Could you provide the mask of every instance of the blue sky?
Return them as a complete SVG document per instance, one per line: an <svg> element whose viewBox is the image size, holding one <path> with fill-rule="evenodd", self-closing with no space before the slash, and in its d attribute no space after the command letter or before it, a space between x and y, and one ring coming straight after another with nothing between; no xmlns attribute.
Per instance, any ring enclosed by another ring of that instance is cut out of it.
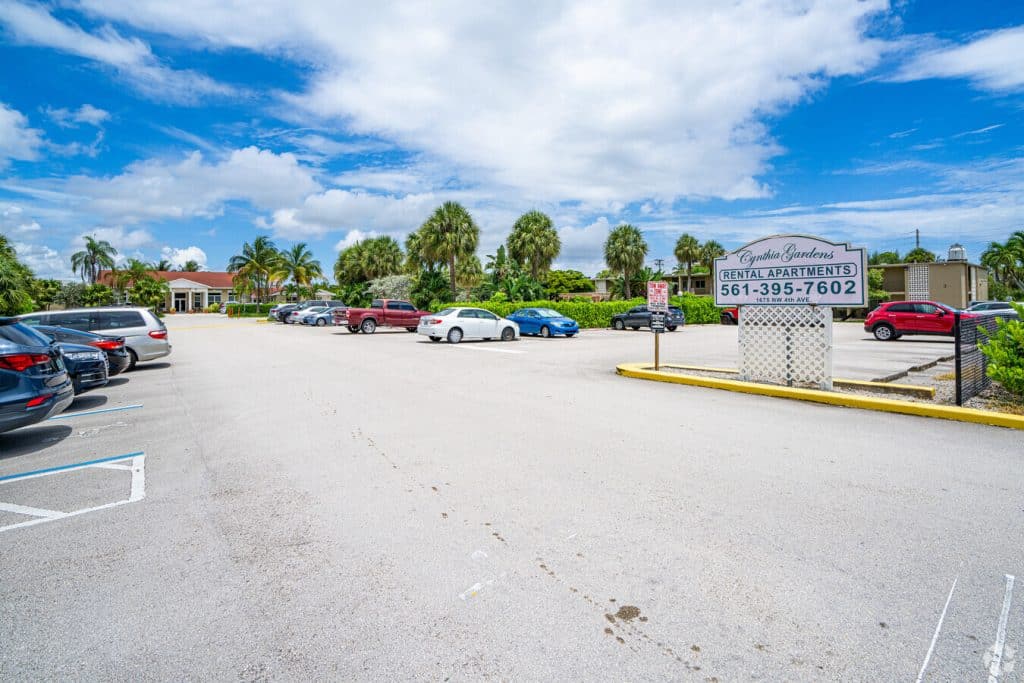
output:
<svg viewBox="0 0 1024 683"><path fill-rule="evenodd" d="M804 232L877 250L913 248L916 229L924 246L940 254L959 241L976 261L986 244L1024 226L1024 5L1006 2L759 2L459 3L419 6L336 2L74 1L41 4L0 0L0 227L39 276L70 278L69 258L87 234L110 240L124 257L197 261L219 271L244 242L266 233L281 247L305 241L329 271L339 248L370 235L391 235L402 241L444 200L462 201L481 225L481 258L505 239L516 216L535 208L553 216L564 248L556 265L593 273L602 268L602 244L610 228L627 221L643 229L655 257L673 265L672 247L682 231L734 248L769 233Z"/></svg>

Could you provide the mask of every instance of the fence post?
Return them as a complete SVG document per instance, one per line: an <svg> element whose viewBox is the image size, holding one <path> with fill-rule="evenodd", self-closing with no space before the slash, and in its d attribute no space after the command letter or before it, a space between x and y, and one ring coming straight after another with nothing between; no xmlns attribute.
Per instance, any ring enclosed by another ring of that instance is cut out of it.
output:
<svg viewBox="0 0 1024 683"><path fill-rule="evenodd" d="M955 401L957 406L962 406L962 365L961 342L961 317L959 311L954 313L954 340L955 362Z"/></svg>

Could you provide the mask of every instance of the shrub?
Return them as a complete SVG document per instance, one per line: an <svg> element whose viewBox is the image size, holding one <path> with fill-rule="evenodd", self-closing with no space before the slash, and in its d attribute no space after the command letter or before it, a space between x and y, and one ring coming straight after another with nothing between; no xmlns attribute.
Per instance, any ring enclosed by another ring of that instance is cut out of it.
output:
<svg viewBox="0 0 1024 683"><path fill-rule="evenodd" d="M229 317L264 317L268 315L270 309L277 304L271 303L256 304L248 303L229 303L226 310Z"/></svg>
<svg viewBox="0 0 1024 683"><path fill-rule="evenodd" d="M211 303L206 307L205 311L208 313L215 313L219 312L220 308L220 303Z"/></svg>
<svg viewBox="0 0 1024 683"><path fill-rule="evenodd" d="M695 295L691 293L685 293L671 297L670 303L682 309L685 315L686 324L716 324L720 322L720 309L714 305L714 301L711 297Z"/></svg>
<svg viewBox="0 0 1024 683"><path fill-rule="evenodd" d="M987 374L993 380L999 383L1007 390L1024 398L1024 304L1011 304L1022 320L1007 320L997 316L997 330L990 334L985 331L988 341L983 343L981 350L988 360ZM978 329L984 332L984 327Z"/></svg>

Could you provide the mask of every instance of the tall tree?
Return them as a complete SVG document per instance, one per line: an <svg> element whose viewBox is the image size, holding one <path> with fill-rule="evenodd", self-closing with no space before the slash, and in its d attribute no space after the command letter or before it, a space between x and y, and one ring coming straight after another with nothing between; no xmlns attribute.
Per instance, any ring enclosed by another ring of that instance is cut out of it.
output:
<svg viewBox="0 0 1024 683"><path fill-rule="evenodd" d="M691 287L692 265L701 259L701 246L698 240L688 233L684 233L677 240L674 250L674 254L680 264L685 265L687 277L687 284L686 291L691 291Z"/></svg>
<svg viewBox="0 0 1024 683"><path fill-rule="evenodd" d="M879 252L878 251L870 253L868 260L869 265L897 264L902 262L901 261L898 251L885 251Z"/></svg>
<svg viewBox="0 0 1024 683"><path fill-rule="evenodd" d="M915 247L906 254L904 258L904 263L930 263L936 261L936 255L932 252L922 247Z"/></svg>
<svg viewBox="0 0 1024 683"><path fill-rule="evenodd" d="M4 236L0 234L0 315L16 315L31 311L35 305L31 295L32 271L25 265L18 260L16 252Z"/></svg>
<svg viewBox="0 0 1024 683"><path fill-rule="evenodd" d="M701 246L700 255L700 260L701 264L707 267L710 275L709 281L714 284L714 269L715 259L725 255L726 251L720 243L714 240L708 240Z"/></svg>
<svg viewBox="0 0 1024 683"><path fill-rule="evenodd" d="M366 259L364 242L360 241L342 250L339 254L335 264L334 271L335 279L339 285L352 285L366 281L363 269Z"/></svg>
<svg viewBox="0 0 1024 683"><path fill-rule="evenodd" d="M279 270L278 264L280 255L274 244L269 237L261 235L257 237L251 245L247 242L243 244L242 252L231 257L228 266L228 271L236 274L235 278L236 282L249 282L259 303L263 301L269 290L270 284L274 276Z"/></svg>
<svg viewBox="0 0 1024 683"><path fill-rule="evenodd" d="M84 283L95 284L100 270L104 268L113 269L115 264L114 257L118 252L107 240L97 240L91 236L85 236L85 248L73 254L71 258L72 269L80 274Z"/></svg>
<svg viewBox="0 0 1024 683"><path fill-rule="evenodd" d="M150 278L151 265L134 258L130 258L123 268L112 270L111 277L111 283L113 287L123 293L125 293L133 286L140 281L144 279Z"/></svg>
<svg viewBox="0 0 1024 683"><path fill-rule="evenodd" d="M451 288L453 295L457 290L457 262L474 254L479 240L479 229L468 211L457 202L449 201L436 209L419 230L420 234L420 249L424 257L429 260L447 263Z"/></svg>
<svg viewBox="0 0 1024 683"><path fill-rule="evenodd" d="M186 272L200 272L201 268L200 264L194 260L187 260L183 266L182 265L181 271Z"/></svg>
<svg viewBox="0 0 1024 683"><path fill-rule="evenodd" d="M161 258L159 261L154 264L153 269L160 272L169 271L173 270L174 266L173 263L165 258Z"/></svg>
<svg viewBox="0 0 1024 683"><path fill-rule="evenodd" d="M551 264L560 252L561 245L559 236L550 218L542 212L534 210L522 215L515 223L508 239L508 253L511 258L529 269L531 276L539 281L543 273L549 269Z"/></svg>
<svg viewBox="0 0 1024 683"><path fill-rule="evenodd" d="M605 260L610 269L623 273L625 294L626 298L631 298L630 280L632 275L643 267L644 259L648 252L648 246L641 233L635 226L628 224L622 224L611 231L604 245Z"/></svg>
<svg viewBox="0 0 1024 683"><path fill-rule="evenodd" d="M282 252L278 261L278 273L283 280L290 280L300 290L308 289L313 281L323 275L321 266L319 261L314 259L312 253L308 248L306 243L296 243L290 248Z"/></svg>
<svg viewBox="0 0 1024 683"><path fill-rule="evenodd" d="M401 273L404 257L400 246L396 240L388 236L382 236L365 240L363 244L362 263L363 276L367 281Z"/></svg>

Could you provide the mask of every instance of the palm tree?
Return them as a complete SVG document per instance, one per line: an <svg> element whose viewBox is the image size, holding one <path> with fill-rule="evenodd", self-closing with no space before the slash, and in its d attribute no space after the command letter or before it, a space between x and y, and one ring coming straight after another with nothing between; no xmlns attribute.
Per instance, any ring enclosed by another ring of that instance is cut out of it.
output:
<svg viewBox="0 0 1024 683"><path fill-rule="evenodd" d="M125 293L139 282L150 277L150 271L153 269L151 265L134 258L127 260L126 267L113 270L111 276L111 283L113 287L123 293Z"/></svg>
<svg viewBox="0 0 1024 683"><path fill-rule="evenodd" d="M152 266L155 271L162 272L169 271L173 270L173 263L168 260L164 258L162 258Z"/></svg>
<svg viewBox="0 0 1024 683"><path fill-rule="evenodd" d="M542 273L550 268L551 264L560 252L560 240L550 218L544 213L535 210L523 214L515 223L508 239L508 253L511 258L521 264L528 267L534 280L539 280Z"/></svg>
<svg viewBox="0 0 1024 683"><path fill-rule="evenodd" d="M1012 271L1016 268L1017 259L1013 245L1009 243L1003 244L996 242L990 242L987 249L983 252L980 258L980 263L991 270L995 280L1003 284L1008 284L1008 280L1012 280Z"/></svg>
<svg viewBox="0 0 1024 683"><path fill-rule="evenodd" d="M90 284L95 284L99 273L102 268L113 269L115 262L113 257L117 255L117 251L107 240L98 240L90 236L85 236L85 248L71 256L71 263L73 271L80 273L84 283L87 279Z"/></svg>
<svg viewBox="0 0 1024 683"><path fill-rule="evenodd" d="M367 281L401 273L404 257L400 246L396 240L388 236L382 236L365 240L363 244L362 265L363 276Z"/></svg>
<svg viewBox="0 0 1024 683"><path fill-rule="evenodd" d="M648 252L648 246L641 233L635 226L628 224L622 224L611 231L604 245L605 260L610 269L623 272L625 294L627 299L631 297L630 280L632 274L640 270L643 266L644 259Z"/></svg>
<svg viewBox="0 0 1024 683"><path fill-rule="evenodd" d="M456 273L456 262L472 255L477 248L479 237L479 229L466 209L456 202L449 201L438 207L435 211L420 228L419 247L424 258L437 262L444 262L448 264L450 283L453 295L457 290Z"/></svg>
<svg viewBox="0 0 1024 683"><path fill-rule="evenodd" d="M687 233L683 233L678 239L675 246L674 254L680 264L686 264L687 284L686 291L691 291L691 278L692 264L701 259L701 247L699 241L694 237Z"/></svg>
<svg viewBox="0 0 1024 683"><path fill-rule="evenodd" d="M308 248L306 243L298 243L281 253L278 263L278 275L284 280L290 279L297 289L302 290L308 289L313 280L323 276L322 269L319 261L314 259L312 253Z"/></svg>
<svg viewBox="0 0 1024 683"><path fill-rule="evenodd" d="M714 267L715 259L725 255L726 251L720 243L714 240L709 240L701 246L700 260L701 264L707 267L710 275L710 282L714 283Z"/></svg>
<svg viewBox="0 0 1024 683"><path fill-rule="evenodd" d="M258 302L262 302L264 297L269 289L270 283L275 274L279 272L278 263L280 254L268 236L258 236L251 245L247 242L243 244L242 253L232 256L229 262L228 271L236 274L235 280L236 284L248 281L255 292Z"/></svg>
<svg viewBox="0 0 1024 683"><path fill-rule="evenodd" d="M366 261L365 254L365 241L360 241L340 251L334 267L335 279L339 285L350 285L365 282L363 269Z"/></svg>
<svg viewBox="0 0 1024 683"><path fill-rule="evenodd" d="M200 264L194 260L187 260L180 270L183 272L199 272L201 268Z"/></svg>

